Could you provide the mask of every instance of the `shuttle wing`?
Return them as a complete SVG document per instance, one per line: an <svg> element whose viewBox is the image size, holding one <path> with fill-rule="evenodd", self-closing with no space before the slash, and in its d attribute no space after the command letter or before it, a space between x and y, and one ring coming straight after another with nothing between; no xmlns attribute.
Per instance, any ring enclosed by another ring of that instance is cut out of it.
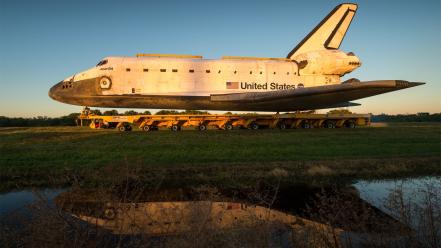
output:
<svg viewBox="0 0 441 248"><path fill-rule="evenodd" d="M211 95L211 101L230 102L263 102L277 100L301 100L310 101L314 99L325 104L343 104L350 101L398 90L413 87L425 83L402 81L404 80L390 80L370 81L362 82L350 80L340 84L311 87L276 91L262 92L258 92L223 94L219 94Z"/></svg>

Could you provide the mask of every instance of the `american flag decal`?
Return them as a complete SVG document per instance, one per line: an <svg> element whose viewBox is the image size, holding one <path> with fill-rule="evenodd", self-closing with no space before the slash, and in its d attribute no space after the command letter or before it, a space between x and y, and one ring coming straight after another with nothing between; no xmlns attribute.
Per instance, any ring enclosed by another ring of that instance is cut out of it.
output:
<svg viewBox="0 0 441 248"><path fill-rule="evenodd" d="M226 89L238 89L239 87L239 83L237 82L226 82Z"/></svg>

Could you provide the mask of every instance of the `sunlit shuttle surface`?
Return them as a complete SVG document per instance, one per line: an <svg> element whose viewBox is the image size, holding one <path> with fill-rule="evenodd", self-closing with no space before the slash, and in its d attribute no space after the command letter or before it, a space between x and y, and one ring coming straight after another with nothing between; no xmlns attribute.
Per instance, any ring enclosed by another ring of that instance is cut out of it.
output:
<svg viewBox="0 0 441 248"><path fill-rule="evenodd" d="M204 59L200 56L160 54L139 54L135 57L106 57L94 67L69 77L52 87L49 92L50 97L61 102L82 106L123 108L226 110L233 111L294 111L359 105L350 101L388 92L420 85L421 83L398 80L381 80L361 82L357 79L350 79L342 82L341 77L361 66L360 59L353 53L338 50L343 39L357 10L357 4L341 4L336 7L284 58L264 58L225 56L219 59Z"/></svg>

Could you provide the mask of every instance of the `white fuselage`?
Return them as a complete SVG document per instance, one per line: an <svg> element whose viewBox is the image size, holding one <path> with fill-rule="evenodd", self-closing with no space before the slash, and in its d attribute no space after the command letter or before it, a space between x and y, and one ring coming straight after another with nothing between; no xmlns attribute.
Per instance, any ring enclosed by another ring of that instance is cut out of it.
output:
<svg viewBox="0 0 441 248"><path fill-rule="evenodd" d="M102 89L102 95L164 95L187 96L209 96L213 94L272 91L340 83L341 72L322 74L320 66L315 72L312 52L309 57L310 64L300 70L298 61L283 59L227 57L220 59L203 59L199 58L148 56L132 57L110 57L103 59L106 63L77 74L73 77L75 81L93 78L107 77L111 79L111 87ZM356 66L351 65L344 58L344 71L354 70ZM339 53L334 52L331 67L336 68Z"/></svg>

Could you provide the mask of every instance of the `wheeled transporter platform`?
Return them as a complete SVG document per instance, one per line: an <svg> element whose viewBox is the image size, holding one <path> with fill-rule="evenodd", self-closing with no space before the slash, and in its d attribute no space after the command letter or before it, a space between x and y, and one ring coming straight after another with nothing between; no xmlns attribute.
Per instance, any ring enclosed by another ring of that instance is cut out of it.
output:
<svg viewBox="0 0 441 248"><path fill-rule="evenodd" d="M135 126L145 131L156 130L166 128L176 132L188 127L193 127L201 131L214 128L224 130L231 130L237 128L257 130L263 128L277 129L318 128L354 128L360 126L370 126L371 114L320 114L298 113L276 114L269 115L259 114L241 114L227 115L223 114L219 115L215 114L205 115L142 115L110 116L94 115L84 111L79 117L80 120L91 120L90 128L116 128L121 131L131 131L133 126Z"/></svg>

